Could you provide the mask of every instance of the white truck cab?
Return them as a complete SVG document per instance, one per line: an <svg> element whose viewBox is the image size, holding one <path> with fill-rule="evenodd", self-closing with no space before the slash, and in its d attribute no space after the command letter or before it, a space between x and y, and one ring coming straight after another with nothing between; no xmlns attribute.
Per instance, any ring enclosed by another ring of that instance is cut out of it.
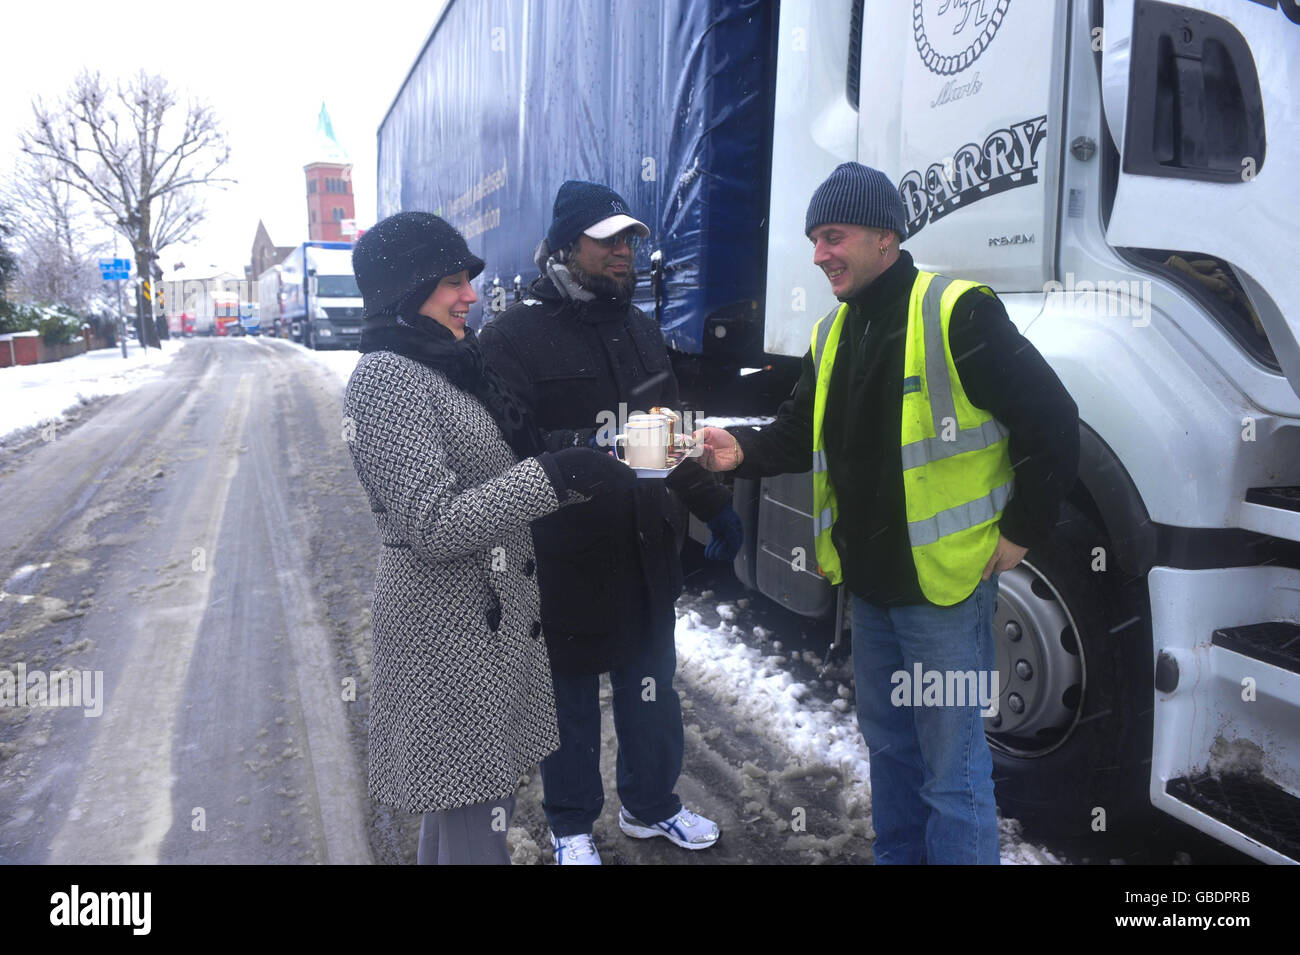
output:
<svg viewBox="0 0 1300 955"><path fill-rule="evenodd" d="M281 321L288 325L290 337L314 349L358 347L363 324L363 301L352 270L350 243L306 242L294 248L278 267L279 278L267 280L267 294L276 293L281 305Z"/></svg>
<svg viewBox="0 0 1300 955"><path fill-rule="evenodd" d="M1071 838L1124 828L1150 804L1265 862L1300 861L1300 385L1300 280L1293 260L1300 201L1300 7L1292 0L926 0L864 4L850 0L786 0L780 8L772 171L764 347L772 354L802 356L814 321L836 304L802 234L807 198L837 163L853 159L883 170L897 183L909 215L908 248L920 268L987 283L998 293L1013 321L1050 363L1080 408L1080 476L1050 546L1002 577L996 624L1001 694L998 715L986 721L1003 812ZM794 549L812 546L807 476L764 480L758 514L761 545L749 582L787 604L825 605L829 587L790 560Z"/></svg>

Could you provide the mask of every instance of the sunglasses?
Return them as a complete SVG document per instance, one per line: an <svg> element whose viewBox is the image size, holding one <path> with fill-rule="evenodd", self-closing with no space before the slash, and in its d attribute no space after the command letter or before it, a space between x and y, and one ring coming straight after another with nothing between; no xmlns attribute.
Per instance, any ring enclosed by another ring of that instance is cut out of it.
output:
<svg viewBox="0 0 1300 955"><path fill-rule="evenodd" d="M635 252L640 245L641 239L634 228L630 227L609 237L592 240L605 248L612 249L616 248L621 244L626 243L631 251Z"/></svg>

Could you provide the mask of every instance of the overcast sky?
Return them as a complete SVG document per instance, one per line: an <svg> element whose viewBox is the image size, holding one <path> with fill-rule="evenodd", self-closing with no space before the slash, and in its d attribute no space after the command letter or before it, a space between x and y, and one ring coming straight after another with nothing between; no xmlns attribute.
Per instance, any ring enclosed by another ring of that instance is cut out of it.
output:
<svg viewBox="0 0 1300 955"><path fill-rule="evenodd" d="M207 196L208 218L193 244L165 249L160 261L166 271L182 259L190 268L213 264L242 276L259 218L264 220L276 245L291 245L308 238L303 166L314 159L311 148L321 101L326 102L336 135L352 159L357 219L362 228L374 222L376 202L376 134L378 125L437 19L445 0L288 3L281 0L234 0L212 5L183 2L90 3L85 0L38 0L7 5L2 16L4 41L0 59L0 181L12 177L19 130L31 128L31 99L40 94L49 105L63 96L82 67L100 71L108 80L128 76L142 68L163 75L177 92L209 102L224 125L232 156L224 174L239 181Z"/></svg>

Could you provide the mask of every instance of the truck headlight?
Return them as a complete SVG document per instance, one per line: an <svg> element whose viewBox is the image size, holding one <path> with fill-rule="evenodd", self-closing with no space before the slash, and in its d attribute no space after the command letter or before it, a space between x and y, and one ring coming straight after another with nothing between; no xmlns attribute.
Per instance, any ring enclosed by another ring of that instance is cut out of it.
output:
<svg viewBox="0 0 1300 955"><path fill-rule="evenodd" d="M331 337L333 333L331 329L325 328L316 330L319 337Z"/></svg>

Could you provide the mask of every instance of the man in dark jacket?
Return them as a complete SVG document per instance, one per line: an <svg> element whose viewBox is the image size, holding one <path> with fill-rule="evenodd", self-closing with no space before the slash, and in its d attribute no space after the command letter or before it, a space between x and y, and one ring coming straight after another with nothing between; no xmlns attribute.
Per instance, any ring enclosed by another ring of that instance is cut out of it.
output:
<svg viewBox="0 0 1300 955"><path fill-rule="evenodd" d="M613 691L612 706L619 746L617 769L621 830L636 838L663 836L685 849L708 848L719 838L716 824L684 808L673 790L682 767L683 737L680 703L672 682L676 668L674 603L683 586L671 489L715 535L706 553L715 559L732 560L741 546L741 522L730 505L730 494L696 463L688 460L665 480L643 479L632 492L605 496L534 523L543 625L551 657L562 748L541 763L545 806L558 864L599 864L591 829L601 810L599 673L609 672ZM636 282L633 251L650 230L631 215L623 199L605 186L570 180L557 192L552 223L536 254L540 275L524 298L483 328L480 338L485 358L532 409L550 448L609 445L628 414L678 406L678 388L658 325L630 302Z"/></svg>
<svg viewBox="0 0 1300 955"><path fill-rule="evenodd" d="M1076 479L1079 451L1077 407L1045 360L1012 324L999 301L986 286L919 271L898 243L906 234L904 207L896 189L883 172L846 162L817 189L808 208L805 231L841 305L817 323L794 396L767 428L701 429L705 466L753 477L813 470L816 551L819 569L833 584L842 581L852 594L852 639L859 724L870 751L876 862L881 863L998 863L999 856L991 757L980 717L997 704L992 620L999 574L1049 538L1061 502ZM948 687L952 675L975 674L980 699L933 699L902 687L921 674L939 673Z"/></svg>

